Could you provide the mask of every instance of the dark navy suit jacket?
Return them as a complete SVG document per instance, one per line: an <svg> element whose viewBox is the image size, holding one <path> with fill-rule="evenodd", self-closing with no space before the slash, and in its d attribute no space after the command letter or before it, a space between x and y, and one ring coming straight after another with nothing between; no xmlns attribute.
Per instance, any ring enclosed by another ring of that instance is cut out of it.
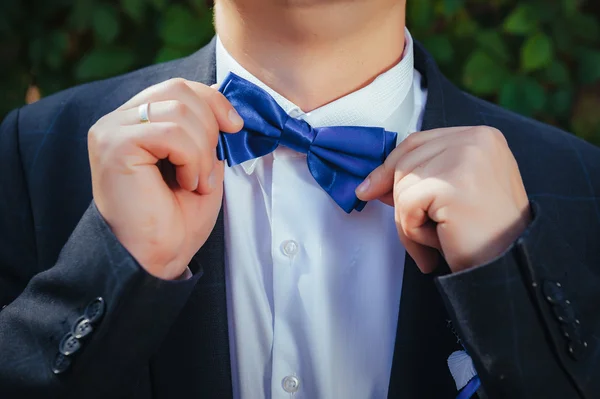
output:
<svg viewBox="0 0 600 399"><path fill-rule="evenodd" d="M76 87L9 113L0 128L0 308L0 398L126 398L149 399L178 398L228 398L232 396L225 286L223 220L221 216L208 242L200 249L190 266L195 276L187 281L164 282L147 274L116 239L92 203L86 133L95 122L150 85L178 76L211 85L215 80L214 42L187 58L155 66L112 79ZM453 398L457 393L446 363L448 355L459 348L454 330L474 360L488 398L600 398L600 150L567 133L507 111L463 93L444 78L429 55L416 44L416 68L423 74L428 93L423 130L460 125L490 125L503 132L516 158L535 214L529 229L498 260L458 274L422 275L407 256L388 398ZM71 333L84 338L64 340ZM69 356L59 355L59 346L66 352Z"/></svg>

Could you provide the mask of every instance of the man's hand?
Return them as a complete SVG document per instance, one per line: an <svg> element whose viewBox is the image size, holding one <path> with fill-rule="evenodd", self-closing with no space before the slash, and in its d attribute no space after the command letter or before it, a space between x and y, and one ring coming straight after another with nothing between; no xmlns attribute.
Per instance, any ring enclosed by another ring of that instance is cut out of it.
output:
<svg viewBox="0 0 600 399"><path fill-rule="evenodd" d="M516 161L500 131L487 127L456 127L414 133L398 146L380 167L373 171L357 190L357 196L363 200L379 199L395 208L395 218L400 238L409 253L423 272L431 272L436 268L441 251L453 272L487 263L503 253L522 233L530 222L531 217L528 199Z"/></svg>
<svg viewBox="0 0 600 399"><path fill-rule="evenodd" d="M116 110L100 119L89 131L88 142L94 200L98 209L122 244L150 274L163 279L175 279L182 275L192 257L205 242L214 227L222 203L223 163L216 160L216 149L220 130L233 133L242 129L243 122L226 98L214 88L181 79L173 79L144 90ZM150 123L141 124L137 107L148 102Z"/></svg>

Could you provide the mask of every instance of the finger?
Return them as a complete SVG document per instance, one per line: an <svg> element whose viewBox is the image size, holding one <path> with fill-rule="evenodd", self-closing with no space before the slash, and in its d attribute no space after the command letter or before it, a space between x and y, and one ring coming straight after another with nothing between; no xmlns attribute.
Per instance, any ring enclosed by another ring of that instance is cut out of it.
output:
<svg viewBox="0 0 600 399"><path fill-rule="evenodd" d="M166 81L150 87L141 92L117 109L120 110L125 110L138 107L143 104L148 103L172 100L179 100L198 112L199 117L205 114L200 105L204 103L209 106L216 122L218 129L230 133L234 133L240 130L243 126L243 121L229 102L223 95L216 90L200 83L177 78Z"/></svg>
<svg viewBox="0 0 600 399"><path fill-rule="evenodd" d="M197 82L187 81L188 86L201 97L206 99L215 116L221 131L229 133L236 133L242 129L244 121L224 95L215 88L204 85Z"/></svg>
<svg viewBox="0 0 600 399"><path fill-rule="evenodd" d="M206 103L197 104L195 113L186 103L175 100L150 103L148 107L148 117L153 123L170 122L182 127L190 136L195 141L196 145L199 149L199 154L195 161L198 165L199 176L198 192L204 194L212 191L212 187L214 182L210 180L215 162L215 150L218 140L218 128L212 111ZM138 124L137 118L139 118L137 108L133 108L122 111L121 125L125 125Z"/></svg>
<svg viewBox="0 0 600 399"><path fill-rule="evenodd" d="M435 227L430 224L425 209L432 195L422 195L418 184L413 184L414 190L406 190L398 196L395 196L395 217L397 229L400 238L410 256L414 259L416 264L423 273L429 273L435 270L439 262L439 253L437 249L441 248Z"/></svg>
<svg viewBox="0 0 600 399"><path fill-rule="evenodd" d="M131 151L131 154L125 153L121 155L131 157L132 166L141 165L155 165L159 160L166 159L175 166L177 183L185 190L192 191L197 190L199 179L199 167L197 161L200 151L195 142L187 132L180 126L170 122L162 122L140 125L126 126L122 128L121 132L124 138L130 141L137 148L142 149L141 156L137 157L136 151Z"/></svg>
<svg viewBox="0 0 600 399"><path fill-rule="evenodd" d="M394 189L395 216L398 227L410 240L426 246L441 250L441 246L437 231L437 224L431 220L428 214L430 208L437 197L440 185L435 179L427 179L423 180L415 178L416 182L407 188L399 191Z"/></svg>
<svg viewBox="0 0 600 399"><path fill-rule="evenodd" d="M388 205L393 206L394 206L394 202L393 191L392 193L391 191L376 199Z"/></svg>
<svg viewBox="0 0 600 399"><path fill-rule="evenodd" d="M381 196L377 199L391 206L395 206L395 202L394 191L398 192L398 191L409 187L422 181L425 178L416 173L411 173L399 181L395 177L394 180L396 181L393 185L392 189Z"/></svg>
<svg viewBox="0 0 600 399"><path fill-rule="evenodd" d="M172 100L152 103L148 105L148 119L153 123L170 122L182 127L185 132L187 132L194 141L199 149L198 157L194 161L198 167L198 192L202 194L211 192L214 183L211 179L211 175L215 162L215 148L217 147L218 135L218 129L213 115L211 110L205 103L198 104L196 108L200 110L195 112L183 102ZM127 110L121 111L122 115L121 125L137 124L138 113L137 108L132 108ZM198 112L203 115L198 118Z"/></svg>
<svg viewBox="0 0 600 399"><path fill-rule="evenodd" d="M399 145L386 159L384 163L374 170L357 189L356 194L359 199L366 201L381 197L392 189L393 181L393 177L396 171L398 162L408 157L404 167L408 173L417 166L427 160L430 159L442 150L448 145L448 140L455 138L450 136L471 129L470 127L458 127L456 128L450 128L436 129L412 134ZM437 144L430 148L429 143L436 140ZM414 152L417 152L414 155L408 156ZM419 149L422 147L427 147L424 149Z"/></svg>
<svg viewBox="0 0 600 399"><path fill-rule="evenodd" d="M437 268L439 261L439 254L435 249L422 245L407 238L402 231L402 229L398 229L398 235L407 252L413 259L419 268L424 273L431 273Z"/></svg>
<svg viewBox="0 0 600 399"><path fill-rule="evenodd" d="M211 107L205 99L197 95L183 79L172 79L151 87L143 91L134 97L118 109L124 115L122 124L131 124L140 123L140 118L138 112L138 108L143 104L148 104L148 115L150 122L155 121L163 116L162 120L170 120L169 115L161 115L160 111L170 111L170 115L174 117L180 114L186 113L188 109L194 113L200 122L197 126L203 126L205 131L209 133L208 137L211 143L216 147L220 127ZM162 102L173 102L173 108L168 107L156 109L155 104Z"/></svg>
<svg viewBox="0 0 600 399"><path fill-rule="evenodd" d="M401 180L416 169L423 166L432 159L438 156L444 152L449 148L449 143L442 138L438 138L423 145L406 154L396 163L394 172L391 179L387 168L379 168L373 171L369 177L369 189L366 193L362 194L364 196L363 200L368 200L380 197L392 191L395 183Z"/></svg>

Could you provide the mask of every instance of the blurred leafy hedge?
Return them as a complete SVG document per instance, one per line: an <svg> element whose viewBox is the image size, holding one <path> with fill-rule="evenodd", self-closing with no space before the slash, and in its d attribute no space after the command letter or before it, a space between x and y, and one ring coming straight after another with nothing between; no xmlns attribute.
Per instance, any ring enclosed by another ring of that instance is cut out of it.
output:
<svg viewBox="0 0 600 399"><path fill-rule="evenodd" d="M600 1L594 0L408 0L408 24L414 36L432 52L449 78L468 91L521 113L559 126L600 145ZM0 13L0 118L11 109L38 98L79 83L108 77L150 64L180 57L195 51L213 36L211 12L205 0L34 0L27 2L20 0L2 0Z"/></svg>

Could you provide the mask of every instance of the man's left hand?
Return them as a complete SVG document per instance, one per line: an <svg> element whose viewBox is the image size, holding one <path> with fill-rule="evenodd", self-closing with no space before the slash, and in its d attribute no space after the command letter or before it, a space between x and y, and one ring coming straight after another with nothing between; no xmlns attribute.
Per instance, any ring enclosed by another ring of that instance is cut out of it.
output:
<svg viewBox="0 0 600 399"><path fill-rule="evenodd" d="M402 142L389 156L381 166L374 170L357 190L357 196L364 201L378 199L395 207L395 218L400 239L421 270L427 274L436 268L441 252L453 272L488 263L506 251L515 240L524 232L531 220L529 202L516 161L502 133L494 128L480 126L446 128L414 133Z"/></svg>

